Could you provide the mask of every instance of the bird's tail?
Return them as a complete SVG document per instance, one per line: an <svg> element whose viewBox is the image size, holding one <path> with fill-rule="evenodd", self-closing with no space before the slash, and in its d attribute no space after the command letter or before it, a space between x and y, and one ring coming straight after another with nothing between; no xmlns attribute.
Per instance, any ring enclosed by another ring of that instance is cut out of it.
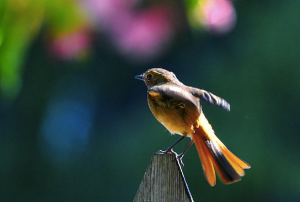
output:
<svg viewBox="0 0 300 202"><path fill-rule="evenodd" d="M212 186L214 186L216 182L215 168L220 179L226 184L229 184L241 180L241 176L245 175L244 169L249 169L250 165L240 159L228 150L224 144L218 139L213 130L211 126L208 121L202 112L198 119L196 124L194 124L195 133L191 136L195 144L201 160L205 176L208 182Z"/></svg>

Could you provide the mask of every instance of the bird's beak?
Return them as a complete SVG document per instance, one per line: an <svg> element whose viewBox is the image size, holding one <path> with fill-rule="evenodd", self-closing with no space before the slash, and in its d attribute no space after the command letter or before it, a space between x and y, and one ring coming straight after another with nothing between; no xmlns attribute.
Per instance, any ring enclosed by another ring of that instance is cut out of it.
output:
<svg viewBox="0 0 300 202"><path fill-rule="evenodd" d="M143 74L141 75L136 75L135 78L140 80L144 80Z"/></svg>

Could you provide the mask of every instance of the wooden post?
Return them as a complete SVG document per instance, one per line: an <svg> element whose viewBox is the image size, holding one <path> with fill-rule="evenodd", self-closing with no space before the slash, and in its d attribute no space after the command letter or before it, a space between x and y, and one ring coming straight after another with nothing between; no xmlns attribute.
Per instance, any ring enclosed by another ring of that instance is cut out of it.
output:
<svg viewBox="0 0 300 202"><path fill-rule="evenodd" d="M171 153L165 153L161 151L153 154L152 158L145 173L144 177L140 185L136 195L133 202L193 202L193 199L189 189L182 171L181 166L177 158L177 154L175 152Z"/></svg>

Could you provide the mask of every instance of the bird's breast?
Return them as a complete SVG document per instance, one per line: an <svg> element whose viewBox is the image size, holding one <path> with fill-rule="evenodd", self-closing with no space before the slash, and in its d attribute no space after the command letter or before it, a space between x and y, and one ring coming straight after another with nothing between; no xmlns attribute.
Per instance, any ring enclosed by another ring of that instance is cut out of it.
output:
<svg viewBox="0 0 300 202"><path fill-rule="evenodd" d="M151 110L156 119L168 129L171 134L175 133L183 135L187 135L194 132L193 125L196 121L199 116L201 111L197 105L191 104L192 103L183 99L179 99L170 95L165 94L161 92L152 91L148 91L148 103Z"/></svg>

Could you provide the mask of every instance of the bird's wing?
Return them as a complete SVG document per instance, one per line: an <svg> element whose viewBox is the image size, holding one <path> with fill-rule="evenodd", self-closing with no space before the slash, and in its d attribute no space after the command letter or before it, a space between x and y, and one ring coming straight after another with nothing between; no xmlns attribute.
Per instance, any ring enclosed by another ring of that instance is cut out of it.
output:
<svg viewBox="0 0 300 202"><path fill-rule="evenodd" d="M217 96L211 93L204 90L191 87L189 87L189 89L192 95L199 98L204 102L207 104L214 105L220 107L225 110L230 111L230 104L225 100L224 99Z"/></svg>
<svg viewBox="0 0 300 202"><path fill-rule="evenodd" d="M171 99L177 103L181 103L185 105L196 109L199 110L201 109L200 106L198 99L194 96L188 91L179 86L173 85L156 85L158 86L154 86L148 89L148 93L153 96L157 95L165 97L167 97L170 99Z"/></svg>

